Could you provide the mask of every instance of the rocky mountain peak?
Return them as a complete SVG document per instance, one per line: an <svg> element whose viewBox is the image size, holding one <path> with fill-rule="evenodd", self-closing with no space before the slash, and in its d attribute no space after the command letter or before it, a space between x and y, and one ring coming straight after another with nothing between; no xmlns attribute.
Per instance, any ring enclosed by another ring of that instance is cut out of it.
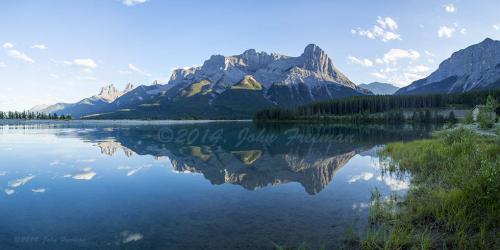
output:
<svg viewBox="0 0 500 250"><path fill-rule="evenodd" d="M320 47L315 44L310 44L306 46L302 55L304 57L320 57L327 54L320 48Z"/></svg>
<svg viewBox="0 0 500 250"><path fill-rule="evenodd" d="M319 73L328 75L332 74L334 70L332 62L326 53L318 46L314 44L310 44L306 46L301 57L304 61L303 67L309 70L311 70Z"/></svg>
<svg viewBox="0 0 500 250"><path fill-rule="evenodd" d="M500 41L497 41L487 38L479 43L460 50L452 54L451 57L442 62L439 66L438 70L432 73L428 78L428 82L436 82L452 76L457 76L470 75L470 76L478 79L483 71L496 67L500 62Z"/></svg>
<svg viewBox="0 0 500 250"><path fill-rule="evenodd" d="M130 91L134 89L134 85L132 83L128 83L125 88L124 91L125 93Z"/></svg>
<svg viewBox="0 0 500 250"><path fill-rule="evenodd" d="M494 88L500 78L500 41L487 38L481 42L455 52L447 59L440 63L438 69L425 78L414 82L396 93L400 94L442 92L446 93L457 92L462 92L492 88Z"/></svg>
<svg viewBox="0 0 500 250"><path fill-rule="evenodd" d="M103 99L108 100L114 99L119 96L118 95L119 92L113 84L112 84L102 87L100 92L97 96Z"/></svg>
<svg viewBox="0 0 500 250"><path fill-rule="evenodd" d="M124 91L120 91L112 84L102 87L100 92L96 97L110 103L117 99L117 98L130 91L135 87L130 83L128 83L125 88Z"/></svg>

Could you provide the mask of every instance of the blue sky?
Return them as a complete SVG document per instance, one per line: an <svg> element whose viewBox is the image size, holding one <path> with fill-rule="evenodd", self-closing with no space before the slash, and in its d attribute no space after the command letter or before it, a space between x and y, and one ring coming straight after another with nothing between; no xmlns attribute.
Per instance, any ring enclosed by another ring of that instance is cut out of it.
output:
<svg viewBox="0 0 500 250"><path fill-rule="evenodd" d="M307 44L315 43L327 52L337 67L357 84L375 81L388 82L403 86L432 72L440 62L450 56L452 52L481 41L487 37L500 40L500 0L468 1L356 1L242 0L238 1L218 0L165 1L161 0L1 0L0 7L0 110L23 110L38 104L52 104L56 102L73 102L97 93L102 85L112 84L122 89L126 83L149 84L155 80L167 82L173 68L200 65L212 54L234 55L250 48L295 56L300 55Z"/></svg>

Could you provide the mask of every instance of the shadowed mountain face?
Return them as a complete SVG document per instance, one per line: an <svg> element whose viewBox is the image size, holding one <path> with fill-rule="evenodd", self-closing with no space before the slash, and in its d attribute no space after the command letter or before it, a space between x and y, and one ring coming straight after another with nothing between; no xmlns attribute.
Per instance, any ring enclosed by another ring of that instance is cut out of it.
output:
<svg viewBox="0 0 500 250"><path fill-rule="evenodd" d="M451 57L442 62L439 66L439 68L427 77L416 81L409 85L397 91L396 94L413 94L436 93L461 93L471 91L478 91L488 89L493 89L500 88L500 41L494 40L488 38L481 42L458 51L452 54Z"/></svg>
<svg viewBox="0 0 500 250"><path fill-rule="evenodd" d="M253 190L270 185L276 185L293 182L300 183L308 194L314 195L324 189L333 179L336 172L357 154L389 141L418 138L427 134L427 129L418 130L401 127L363 127L295 125L291 126L256 127L249 123L178 125L159 127L123 127L87 131L78 135L85 140L93 142L100 148L103 154L112 155L121 150L128 156L135 154L169 158L174 171L184 173L200 173L214 185L228 183L241 186L249 190Z"/></svg>

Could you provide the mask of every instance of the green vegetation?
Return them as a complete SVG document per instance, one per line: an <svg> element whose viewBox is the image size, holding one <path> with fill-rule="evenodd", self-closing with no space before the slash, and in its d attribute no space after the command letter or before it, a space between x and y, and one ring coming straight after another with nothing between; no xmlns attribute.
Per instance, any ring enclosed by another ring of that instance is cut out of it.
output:
<svg viewBox="0 0 500 250"><path fill-rule="evenodd" d="M195 83L189 86L190 87L186 90L183 90L182 92L182 96L190 97L200 93L203 94L210 92L210 90L207 90L203 91L204 87L210 84L211 83L207 80L202 80L202 81Z"/></svg>
<svg viewBox="0 0 500 250"><path fill-rule="evenodd" d="M25 111L21 112L15 111L10 111L6 112L0 111L0 120L4 119L15 120L13 119L26 120L70 120L72 119L71 115L67 115L61 114L62 115L48 113L50 114L34 112Z"/></svg>
<svg viewBox="0 0 500 250"><path fill-rule="evenodd" d="M250 75L246 75L239 83L231 87L231 89L238 89L257 90L262 90L262 85L258 82Z"/></svg>
<svg viewBox="0 0 500 250"><path fill-rule="evenodd" d="M409 191L405 197L395 197L383 198L376 189L372 195L372 206L370 212L370 228L364 237L359 242L361 249L500 249L500 134L496 138L480 136L471 130L463 128L437 133L434 138L406 143L390 143L380 152L382 165L387 174L410 173L412 177Z"/></svg>
<svg viewBox="0 0 500 250"><path fill-rule="evenodd" d="M495 119L492 114L492 113L486 110L480 110L477 116L477 120L479 128L484 129L492 129L495 123Z"/></svg>
<svg viewBox="0 0 500 250"><path fill-rule="evenodd" d="M348 116L380 113L405 110L413 110L446 108L452 106L463 106L471 108L476 105L485 103L489 94L492 100L496 100L500 99L500 90L495 91L477 92L472 92L456 94L438 94L416 95L400 95L392 96L386 95L382 96L378 95L374 96L358 96L319 102L292 109L268 109L257 112L254 116L254 120L258 121L289 120L303 120L324 119L325 117Z"/></svg>

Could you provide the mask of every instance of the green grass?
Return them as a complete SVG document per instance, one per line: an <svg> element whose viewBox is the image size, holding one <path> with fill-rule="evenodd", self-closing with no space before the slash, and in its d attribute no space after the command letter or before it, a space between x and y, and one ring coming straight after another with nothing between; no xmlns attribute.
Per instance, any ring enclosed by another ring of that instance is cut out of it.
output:
<svg viewBox="0 0 500 250"><path fill-rule="evenodd" d="M376 189L372 195L372 206L370 212L370 228L360 242L360 249L500 249L500 142L498 138L482 137L468 129L460 128L454 130L437 133L433 139L422 140L405 143L390 143L380 153L386 171L411 173L412 178L409 191L405 197L393 197L384 200Z"/></svg>

